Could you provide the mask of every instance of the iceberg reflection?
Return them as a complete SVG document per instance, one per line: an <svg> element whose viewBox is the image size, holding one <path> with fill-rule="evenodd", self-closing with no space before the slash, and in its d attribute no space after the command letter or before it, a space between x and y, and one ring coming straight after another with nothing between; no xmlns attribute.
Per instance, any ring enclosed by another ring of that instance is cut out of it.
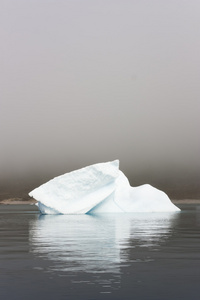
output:
<svg viewBox="0 0 200 300"><path fill-rule="evenodd" d="M180 213L173 213L156 213L124 214L94 215L45 215L41 216L31 224L30 233L30 239L31 251L37 255L47 259L53 262L53 266L50 270L75 272L80 271L96 273L107 272L120 273L120 267L134 261L130 259L130 253L134 254L135 249L139 247L150 247L156 250L162 243L166 241L171 234L174 223ZM139 261L137 252L137 258L135 262Z"/></svg>

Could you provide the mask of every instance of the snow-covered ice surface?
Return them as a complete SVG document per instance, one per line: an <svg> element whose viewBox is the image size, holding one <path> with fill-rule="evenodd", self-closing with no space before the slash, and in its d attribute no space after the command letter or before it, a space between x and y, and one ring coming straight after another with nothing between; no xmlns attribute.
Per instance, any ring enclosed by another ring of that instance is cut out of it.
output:
<svg viewBox="0 0 200 300"><path fill-rule="evenodd" d="M78 214L95 213L148 212L166 212L179 211L180 209L173 204L165 193L147 184L136 187L131 187L127 178L119 168L119 161L117 160L110 162L100 163L85 167L57 177L40 186L28 194L39 202L37 204L42 214Z"/></svg>

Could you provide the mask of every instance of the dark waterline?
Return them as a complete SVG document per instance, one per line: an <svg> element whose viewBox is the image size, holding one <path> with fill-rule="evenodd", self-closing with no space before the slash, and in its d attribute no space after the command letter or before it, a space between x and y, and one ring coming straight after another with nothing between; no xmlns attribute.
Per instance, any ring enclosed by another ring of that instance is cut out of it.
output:
<svg viewBox="0 0 200 300"><path fill-rule="evenodd" d="M200 289L200 205L181 205L182 211L177 213L151 213L91 216L87 215L77 216L40 216L35 206L25 205L14 205L10 206L0 205L0 299L82 299L160 299L193 299L199 299Z"/></svg>

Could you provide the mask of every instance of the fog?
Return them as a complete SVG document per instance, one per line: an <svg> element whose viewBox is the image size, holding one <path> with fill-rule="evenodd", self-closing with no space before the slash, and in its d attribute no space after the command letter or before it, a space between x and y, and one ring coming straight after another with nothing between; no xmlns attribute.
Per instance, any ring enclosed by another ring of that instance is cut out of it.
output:
<svg viewBox="0 0 200 300"><path fill-rule="evenodd" d="M19 178L55 175L98 162L120 159L120 168L131 178L132 183L153 178L181 178L185 176L192 181L200 169L200 140L199 136L200 120L200 20L199 16L200 2L196 0L142 1L120 0L75 0L28 0L1 0L1 63L0 130L1 138L0 161L0 180Z"/></svg>

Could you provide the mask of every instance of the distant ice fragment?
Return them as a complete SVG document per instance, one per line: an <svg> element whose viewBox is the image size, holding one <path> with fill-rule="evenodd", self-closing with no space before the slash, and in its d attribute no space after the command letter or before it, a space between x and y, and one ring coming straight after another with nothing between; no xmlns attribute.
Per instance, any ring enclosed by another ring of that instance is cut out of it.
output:
<svg viewBox="0 0 200 300"><path fill-rule="evenodd" d="M179 211L179 208L173 204L165 193L147 184L137 187L131 187L127 178L119 169L119 161L117 160L110 162L100 163L85 167L57 177L40 186L29 193L29 195L38 201L37 205L42 214L78 214L95 213L150 212L162 212Z"/></svg>

